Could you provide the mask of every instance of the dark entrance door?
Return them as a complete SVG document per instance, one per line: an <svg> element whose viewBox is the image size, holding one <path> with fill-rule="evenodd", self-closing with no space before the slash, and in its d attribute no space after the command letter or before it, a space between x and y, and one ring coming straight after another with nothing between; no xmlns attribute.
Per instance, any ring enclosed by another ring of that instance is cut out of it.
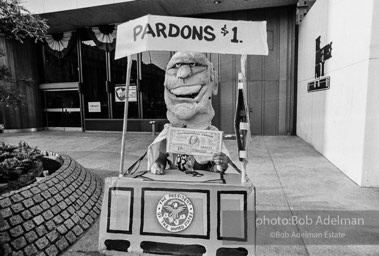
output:
<svg viewBox="0 0 379 256"><path fill-rule="evenodd" d="M78 89L53 89L49 90L45 90L43 91L45 102L45 106L44 111L45 113L46 125L48 129L57 130L66 130L64 131L74 130L81 131L81 122L80 105L79 94Z"/></svg>

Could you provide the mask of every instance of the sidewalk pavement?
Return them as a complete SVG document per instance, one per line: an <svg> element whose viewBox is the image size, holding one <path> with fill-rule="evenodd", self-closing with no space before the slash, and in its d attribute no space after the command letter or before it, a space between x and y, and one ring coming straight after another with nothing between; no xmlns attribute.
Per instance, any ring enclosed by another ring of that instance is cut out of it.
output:
<svg viewBox="0 0 379 256"><path fill-rule="evenodd" d="M379 188L362 188L357 185L314 149L301 139L295 136L255 136L249 154L248 175L256 187L257 212L269 210L281 210L291 212L299 210L379 210ZM13 134L0 134L0 140L11 144L15 144L22 140L32 146L36 146L40 149L58 152L69 155L86 168L91 169L102 178L118 175L120 156L121 133L89 132L72 132L42 131L44 132ZM334 255L379 255L379 241L376 245L315 245L305 243L297 245L257 245L257 255ZM66 256L75 255L81 256L88 255L101 255L97 252L99 221L95 224L72 246L62 255ZM143 133L127 133L125 166L128 167L142 155L154 138L151 134ZM238 159L235 141L225 140L226 145L230 151L233 162L238 163ZM146 167L146 159L141 163L140 170ZM378 230L373 230L373 234L377 235Z"/></svg>

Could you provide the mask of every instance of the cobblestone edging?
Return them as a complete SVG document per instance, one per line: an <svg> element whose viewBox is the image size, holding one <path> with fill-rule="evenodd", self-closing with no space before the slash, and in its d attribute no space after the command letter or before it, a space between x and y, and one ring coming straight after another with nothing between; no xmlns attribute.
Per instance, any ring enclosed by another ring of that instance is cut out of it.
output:
<svg viewBox="0 0 379 256"><path fill-rule="evenodd" d="M40 182L36 182L19 190L8 193L0 196L0 211L5 221L6 225L0 229L0 243L2 243L5 250L5 255L29 256L33 255L44 256L54 256L59 254L76 241L94 222L100 213L103 187L103 181L89 170L87 170L74 160L67 156L61 155L63 159L63 164L57 171Z"/></svg>

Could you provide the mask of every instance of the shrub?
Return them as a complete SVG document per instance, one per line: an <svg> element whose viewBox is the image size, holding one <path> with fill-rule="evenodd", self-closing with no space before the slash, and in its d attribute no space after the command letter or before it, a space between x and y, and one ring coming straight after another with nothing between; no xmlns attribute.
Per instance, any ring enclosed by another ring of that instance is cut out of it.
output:
<svg viewBox="0 0 379 256"><path fill-rule="evenodd" d="M30 183L34 181L36 176L39 176L43 170L43 168L41 160L43 156L40 151L35 146L34 148L30 146L25 142L20 141L17 147L3 143L0 144L0 183L8 183L8 189L17 189Z"/></svg>

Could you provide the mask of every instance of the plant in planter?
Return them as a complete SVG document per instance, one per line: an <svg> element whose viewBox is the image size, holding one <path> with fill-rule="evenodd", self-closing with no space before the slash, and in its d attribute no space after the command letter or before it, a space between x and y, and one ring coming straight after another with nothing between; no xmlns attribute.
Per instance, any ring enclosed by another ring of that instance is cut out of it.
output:
<svg viewBox="0 0 379 256"><path fill-rule="evenodd" d="M40 176L43 171L43 165L41 159L44 157L39 149L30 147L26 142L20 142L18 146L13 146L2 143L0 145L0 160L2 160L0 163L0 183L6 184L6 186L3 185L0 189L0 193L16 189L34 182L36 177Z"/></svg>
<svg viewBox="0 0 379 256"><path fill-rule="evenodd" d="M3 141L0 145L0 162L4 161L5 159L13 157L13 153L12 152L18 147L16 146L6 145Z"/></svg>

